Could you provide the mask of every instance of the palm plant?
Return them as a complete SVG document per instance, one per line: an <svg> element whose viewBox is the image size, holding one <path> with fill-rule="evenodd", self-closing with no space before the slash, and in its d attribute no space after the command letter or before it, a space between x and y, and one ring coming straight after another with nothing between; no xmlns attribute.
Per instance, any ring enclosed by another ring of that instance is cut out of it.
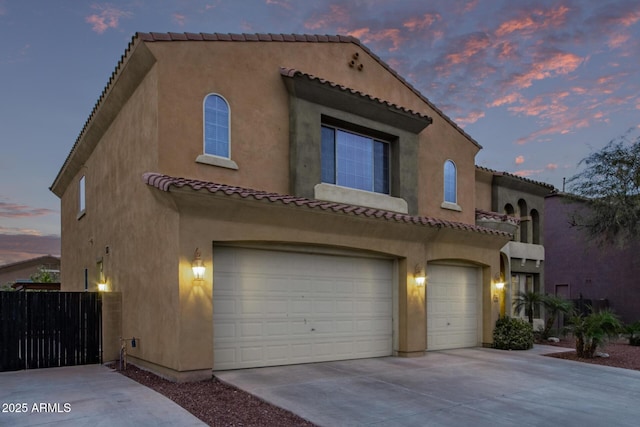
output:
<svg viewBox="0 0 640 427"><path fill-rule="evenodd" d="M599 312L593 312L586 316L576 313L570 318L570 325L566 328L573 333L576 343L576 353L578 358L593 358L598 347L603 345L607 339L616 337L621 330L622 326L618 318L614 313L607 309Z"/></svg>
<svg viewBox="0 0 640 427"><path fill-rule="evenodd" d="M549 338L551 330L559 314L567 314L571 312L573 308L573 303L570 301L554 295L545 295L542 302L544 306L547 317L544 329L542 333L542 338Z"/></svg>
<svg viewBox="0 0 640 427"><path fill-rule="evenodd" d="M538 292L530 291L525 292L523 291L518 291L513 301L513 306L514 310L518 313L524 308L525 314L528 318L529 323L533 326L533 317L535 309L544 304L544 296Z"/></svg>

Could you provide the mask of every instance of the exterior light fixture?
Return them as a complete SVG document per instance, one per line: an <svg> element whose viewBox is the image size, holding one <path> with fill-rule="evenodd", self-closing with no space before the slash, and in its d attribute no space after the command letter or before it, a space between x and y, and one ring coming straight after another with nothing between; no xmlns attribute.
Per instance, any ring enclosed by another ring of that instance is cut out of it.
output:
<svg viewBox="0 0 640 427"><path fill-rule="evenodd" d="M426 282L426 275L424 270L421 266L417 264L415 268L414 277L417 286L420 287L424 287Z"/></svg>
<svg viewBox="0 0 640 427"><path fill-rule="evenodd" d="M103 292L107 291L108 288L106 283L104 282L100 283L98 283L98 291Z"/></svg>
<svg viewBox="0 0 640 427"><path fill-rule="evenodd" d="M505 282L500 273L496 273L494 280L494 282L496 289L500 290L504 289L505 285Z"/></svg>
<svg viewBox="0 0 640 427"><path fill-rule="evenodd" d="M195 280L204 280L205 268L204 264L201 258L201 253L197 247L194 254L194 258L192 264L192 268Z"/></svg>

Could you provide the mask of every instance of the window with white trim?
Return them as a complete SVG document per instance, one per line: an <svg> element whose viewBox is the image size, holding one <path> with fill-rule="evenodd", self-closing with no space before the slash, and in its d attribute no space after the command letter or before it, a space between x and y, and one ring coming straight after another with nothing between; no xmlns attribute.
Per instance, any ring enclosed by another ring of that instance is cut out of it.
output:
<svg viewBox="0 0 640 427"><path fill-rule="evenodd" d="M452 160L447 160L444 165L444 202L448 203L457 204L457 173L455 164Z"/></svg>
<svg viewBox="0 0 640 427"><path fill-rule="evenodd" d="M230 110L227 101L221 96L217 94L208 94L204 101L204 153L210 155L226 158L230 158Z"/></svg>
<svg viewBox="0 0 640 427"><path fill-rule="evenodd" d="M389 143L366 136L334 127L322 125L321 148L321 172L322 182L367 191L385 194L390 194Z"/></svg>

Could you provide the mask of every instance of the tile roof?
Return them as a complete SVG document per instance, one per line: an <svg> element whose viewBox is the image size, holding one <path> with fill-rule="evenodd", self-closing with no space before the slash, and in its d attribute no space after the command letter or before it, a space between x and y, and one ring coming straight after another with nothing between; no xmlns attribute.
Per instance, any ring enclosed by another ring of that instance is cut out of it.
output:
<svg viewBox="0 0 640 427"><path fill-rule="evenodd" d="M526 182L547 188L554 191L556 190L554 186L550 184L538 181L533 180L504 171L499 171L495 170L485 167L476 165L477 169L485 171L497 176L506 176L510 177Z"/></svg>
<svg viewBox="0 0 640 427"><path fill-rule="evenodd" d="M250 199L271 203L276 203L298 207L303 207L348 215L392 221L402 223L426 226L438 228L446 228L506 237L511 237L511 234L493 229L462 223L449 221L427 217L404 214L378 209L293 196L250 189L211 182L191 179L167 176L162 174L149 172L143 175L143 181L148 185L168 193L172 187L179 188L187 187L195 191L205 190L213 194L224 195L231 197Z"/></svg>
<svg viewBox="0 0 640 427"><path fill-rule="evenodd" d="M476 209L476 219L489 219L502 222L508 222L512 224L517 225L521 222L520 219L510 215L487 211L479 209Z"/></svg>
<svg viewBox="0 0 640 427"><path fill-rule="evenodd" d="M338 89L343 92L347 92L378 103L385 105L386 107L394 109L410 115L420 119L427 120L430 124L433 119L426 115L406 108L381 99L365 93L313 75L301 71L296 69L281 67L280 70L281 75L292 78L295 77L302 77L307 79L310 81L314 81L327 86Z"/></svg>

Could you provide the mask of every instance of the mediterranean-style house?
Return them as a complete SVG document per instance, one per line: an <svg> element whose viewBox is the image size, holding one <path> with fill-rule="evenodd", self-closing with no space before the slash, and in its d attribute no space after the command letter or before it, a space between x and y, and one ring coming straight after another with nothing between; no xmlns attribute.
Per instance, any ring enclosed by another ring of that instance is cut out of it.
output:
<svg viewBox="0 0 640 427"><path fill-rule="evenodd" d="M489 345L505 297L496 286L505 276L538 274L540 258L535 237L539 232L538 201L523 207L512 193L523 181L476 168L474 160L481 146L355 37L254 34L139 33L134 36L50 188L62 201L62 290L105 290L105 361L118 355L119 338L136 338L137 346L127 350L134 362L179 381L206 377L217 370L380 356L418 356L429 350ZM525 240L511 241L520 221L529 221ZM492 204L493 180L503 182L508 189ZM508 202L518 219L502 214ZM507 244L509 261L500 253ZM520 243L533 245L520 251Z"/></svg>
<svg viewBox="0 0 640 427"><path fill-rule="evenodd" d="M527 317L523 309L519 312L514 311L512 303L519 292L529 292L544 293L545 289L545 256L544 235L545 197L556 190L552 185L535 181L509 173L496 171L482 167L477 167L476 172L477 200L477 209L503 213L511 221L520 221L513 230L513 238L501 250L501 279L505 284L501 315ZM534 331L544 327L544 313L539 306L534 311ZM478 224L483 224L487 221L494 221L491 214L487 220L478 214Z"/></svg>
<svg viewBox="0 0 640 427"><path fill-rule="evenodd" d="M582 230L571 225L574 212L589 209L588 201L563 192L556 192L545 197L545 208L547 215L547 221L544 230L547 253L549 259L546 266L547 276L545 288L546 293L560 296L566 299L580 300L596 309L609 307L626 323L640 322L640 288L637 284L640 276L640 260L638 256L640 245L637 241L632 241L625 247L610 243L604 243L593 240Z"/></svg>

